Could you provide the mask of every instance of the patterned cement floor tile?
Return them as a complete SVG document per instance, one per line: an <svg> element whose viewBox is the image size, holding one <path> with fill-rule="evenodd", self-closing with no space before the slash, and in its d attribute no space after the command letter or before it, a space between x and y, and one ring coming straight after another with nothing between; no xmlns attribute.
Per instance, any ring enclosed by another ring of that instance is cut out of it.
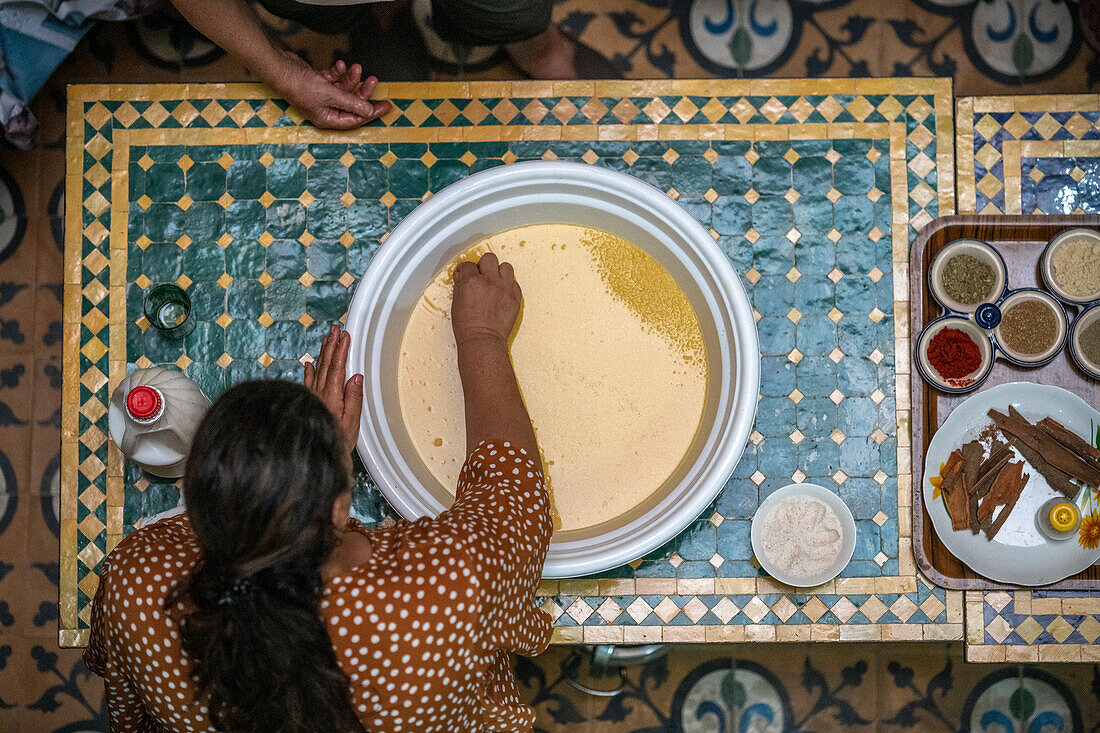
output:
<svg viewBox="0 0 1100 733"><path fill-rule="evenodd" d="M588 656L579 650L553 649L535 663L519 660L524 698L537 706L539 731L628 731L635 733L752 730L783 731L979 731L998 724L1003 731L1056 730L1093 731L1100 718L1100 692L1095 688L1100 670L1096 665L988 665L967 663L957 643L822 645L818 644L674 646L668 655L640 667L626 668L622 676L590 677ZM564 678L573 674L584 685L608 691L622 684L623 692L615 698L600 698L576 691Z"/></svg>

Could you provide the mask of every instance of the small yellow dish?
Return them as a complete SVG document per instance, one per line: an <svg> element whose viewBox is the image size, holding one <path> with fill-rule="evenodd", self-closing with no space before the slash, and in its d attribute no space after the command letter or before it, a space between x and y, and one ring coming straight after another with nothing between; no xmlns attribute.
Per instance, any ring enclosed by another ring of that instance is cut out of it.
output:
<svg viewBox="0 0 1100 733"><path fill-rule="evenodd" d="M1074 503L1067 501L1063 498L1055 497L1043 503L1036 514L1036 525L1041 534L1049 539L1059 541L1073 537L1080 523L1080 513L1078 508Z"/></svg>
<svg viewBox="0 0 1100 733"><path fill-rule="evenodd" d="M1052 528L1060 532L1069 532L1075 530L1080 520L1079 512L1077 508L1074 504L1067 502L1059 502L1052 507L1049 512L1049 520Z"/></svg>

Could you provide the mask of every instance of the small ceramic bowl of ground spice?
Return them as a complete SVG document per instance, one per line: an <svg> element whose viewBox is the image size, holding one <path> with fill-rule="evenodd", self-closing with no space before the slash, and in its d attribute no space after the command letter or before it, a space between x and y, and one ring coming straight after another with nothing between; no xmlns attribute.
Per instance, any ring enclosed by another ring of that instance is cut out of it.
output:
<svg viewBox="0 0 1100 733"><path fill-rule="evenodd" d="M997 301L1006 287L1007 269L1003 258L992 246L978 240L964 239L949 243L935 256L929 268L928 281L933 296L946 310L972 314L981 304Z"/></svg>
<svg viewBox="0 0 1100 733"><path fill-rule="evenodd" d="M1082 312L1075 320L1069 336L1070 352L1077 365L1092 378L1100 380L1100 304Z"/></svg>
<svg viewBox="0 0 1100 733"><path fill-rule="evenodd" d="M835 578L852 559L857 537L857 529L852 512L838 495L814 484L803 483L789 485L776 490L761 502L752 520L750 531L750 542L755 556L763 569L777 581L795 587L814 587Z"/></svg>
<svg viewBox="0 0 1100 733"><path fill-rule="evenodd" d="M1087 228L1076 228L1063 232L1050 241L1041 256L1040 265L1041 274L1046 287L1064 302L1074 305L1083 305L1100 300L1100 232Z"/></svg>
<svg viewBox="0 0 1100 733"><path fill-rule="evenodd" d="M977 388L991 372L994 356L994 345L987 332L966 317L948 315L935 320L924 329L918 341L916 366L924 379L945 393L963 393Z"/></svg>
<svg viewBox="0 0 1100 733"><path fill-rule="evenodd" d="M994 330L995 341L1004 358L1018 365L1032 367L1040 366L1053 360L1065 343L1068 330L1068 319L1059 301L1045 291L1029 288L1013 291L999 303L1001 318Z"/></svg>

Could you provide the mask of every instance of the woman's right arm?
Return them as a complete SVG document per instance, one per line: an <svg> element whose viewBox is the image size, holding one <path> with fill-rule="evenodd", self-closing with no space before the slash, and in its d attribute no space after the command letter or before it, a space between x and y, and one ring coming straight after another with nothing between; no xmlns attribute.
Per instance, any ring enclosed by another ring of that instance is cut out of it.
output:
<svg viewBox="0 0 1100 733"><path fill-rule="evenodd" d="M319 127L342 129L358 127L384 114L390 109L389 103L368 101L377 82L372 76L362 81L362 68L357 64L347 67L343 61L337 61L332 68L321 72L315 71L297 55L283 48L270 38L245 0L172 0L176 8L198 31L239 60L258 77L293 104L312 122Z"/></svg>
<svg viewBox="0 0 1100 733"><path fill-rule="evenodd" d="M528 655L540 654L550 641L550 618L533 605L534 594L542 572L553 529L535 433L521 395L509 354L509 338L521 308L521 293L510 264L501 264L491 252L476 263L464 262L455 269L452 321L458 352L458 365L465 403L467 459L460 477L455 503L439 518L453 530L450 545L465 557L455 570L479 575L487 604L486 619L492 643L501 649ZM499 678L493 688L499 691Z"/></svg>
<svg viewBox="0 0 1100 733"><path fill-rule="evenodd" d="M452 320L465 407L467 453L484 440L508 441L523 449L537 462L539 453L535 434L516 379L509 352L509 338L520 310L521 292L510 263L499 263L494 253L483 255L479 263L463 262L455 269Z"/></svg>

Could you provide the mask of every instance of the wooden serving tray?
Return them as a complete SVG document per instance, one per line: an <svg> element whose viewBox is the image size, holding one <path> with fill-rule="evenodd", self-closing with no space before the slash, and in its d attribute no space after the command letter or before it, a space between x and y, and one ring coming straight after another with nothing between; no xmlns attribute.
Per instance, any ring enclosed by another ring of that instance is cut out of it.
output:
<svg viewBox="0 0 1100 733"><path fill-rule="evenodd" d="M978 390L960 395L948 395L940 392L923 380L916 369L913 349L924 326L942 314L925 281L927 264L945 245L958 239L969 238L981 240L995 247L1004 258L1007 266L1009 288L1042 287L1038 266L1039 257L1046 243L1055 235L1068 228L1083 226L1100 228L1100 216L986 216L964 215L937 218L923 228L914 239L910 252L910 342L913 497L913 543L917 566L937 585L952 589L1009 589L1019 587L992 581L972 571L950 553L936 536L923 502L925 452L934 434L955 407L972 395L1002 383L1025 381L1059 386L1077 394L1094 407L1100 406L1100 381L1091 379L1076 367L1066 348L1049 365L1030 369L1018 367L1001 360L996 361L988 378ZM1052 589L1100 589L1100 564L1045 588ZM1072 320L1078 309L1066 307Z"/></svg>

